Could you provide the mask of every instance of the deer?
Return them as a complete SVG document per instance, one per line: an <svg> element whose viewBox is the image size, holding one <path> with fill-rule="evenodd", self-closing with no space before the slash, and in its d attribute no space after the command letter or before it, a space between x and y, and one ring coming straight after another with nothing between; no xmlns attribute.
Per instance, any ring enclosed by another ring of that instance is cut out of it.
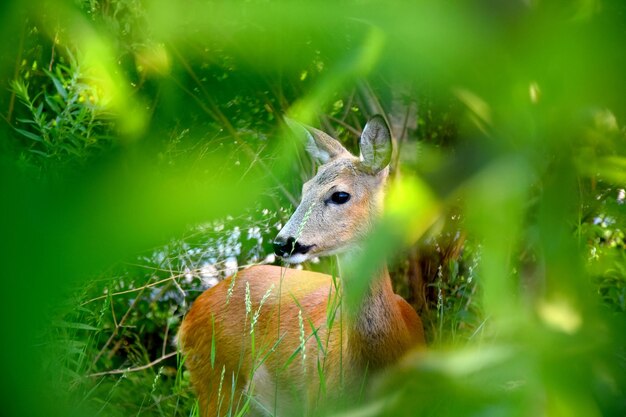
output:
<svg viewBox="0 0 626 417"><path fill-rule="evenodd" d="M392 150L391 130L382 116L376 115L368 120L360 137L360 156L354 156L338 141L322 131L287 119L288 126L305 140L307 152L320 164L316 175L303 185L301 203L273 241L274 252L288 264L300 264L315 257L336 255L339 274L331 275L279 266L259 265L242 270L202 293L194 302L182 322L178 335L178 341L192 385L196 392L201 416L234 415L247 412L253 415L312 415L346 395L354 395L370 376L394 364L411 349L426 346L422 321L410 304L394 292L387 267L383 265L369 276L348 278L368 280L368 288L356 308L342 308L342 291L348 277L342 277L342 265L357 254L382 211L385 185L388 176Z"/></svg>

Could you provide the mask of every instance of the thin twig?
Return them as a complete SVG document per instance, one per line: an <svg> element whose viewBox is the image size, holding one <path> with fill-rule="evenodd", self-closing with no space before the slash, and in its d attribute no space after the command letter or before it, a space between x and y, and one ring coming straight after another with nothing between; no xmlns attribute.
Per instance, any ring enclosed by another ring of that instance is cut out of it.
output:
<svg viewBox="0 0 626 417"><path fill-rule="evenodd" d="M261 146L258 150L258 151L254 153L254 158L250 163L247 169L242 174L237 182L237 184L241 184L244 180L245 178L252 169L255 163L256 162L260 161L260 156L261 152L265 149L265 146Z"/></svg>
<svg viewBox="0 0 626 417"><path fill-rule="evenodd" d="M358 138L362 134L358 130L347 123L345 121L341 120L329 115L326 115L327 118L336 123L339 124L356 136Z"/></svg>
<svg viewBox="0 0 626 417"><path fill-rule="evenodd" d="M93 367L98 361L113 340L118 334L119 330L123 325L133 309L137 303L140 299L140 297L136 297L131 304L127 311L122 318L119 323L114 329L111 335L107 340L102 348L96 356L92 362ZM148 287L143 287L140 292L142 292Z"/></svg>
<svg viewBox="0 0 626 417"><path fill-rule="evenodd" d="M345 122L345 120L348 116L351 109L355 94L356 93L354 88L353 88L348 100L344 106L344 111L341 117L341 120Z"/></svg>
<svg viewBox="0 0 626 417"><path fill-rule="evenodd" d="M109 371L94 373L87 375L90 377L97 377L101 376L108 375L122 374L130 372L135 372L147 369L157 364L178 354L179 352L175 351L164 355L157 359L147 364L138 367L122 369L117 369Z"/></svg>
<svg viewBox="0 0 626 417"><path fill-rule="evenodd" d="M185 275L183 274L178 275L169 277L137 288L122 291L104 295L93 298L84 302L79 305L83 306L92 302L100 300L106 298L110 295L111 297L125 294L139 291L143 290L147 288L155 286L171 280L175 280Z"/></svg>
<svg viewBox="0 0 626 417"><path fill-rule="evenodd" d="M136 288L103 295L87 300L80 304L81 307L92 302L104 299L104 298L116 296L139 291L162 284L168 281L173 281L178 288L180 290L184 292L176 280L185 276L188 272L177 274ZM157 271L165 272L169 272L171 271L161 268L137 264L127 263L127 265L135 266ZM252 263L249 264L238 266L238 270L242 270L256 265L260 265L262 263ZM194 275L198 275L200 268L197 268L190 271ZM215 271L218 273L225 272L227 269L220 269Z"/></svg>

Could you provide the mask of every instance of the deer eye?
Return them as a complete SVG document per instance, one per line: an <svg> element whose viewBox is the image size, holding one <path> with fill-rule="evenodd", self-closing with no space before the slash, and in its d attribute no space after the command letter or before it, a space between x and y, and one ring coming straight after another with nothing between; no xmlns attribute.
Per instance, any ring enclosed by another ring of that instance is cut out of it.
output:
<svg viewBox="0 0 626 417"><path fill-rule="evenodd" d="M330 199L334 204L343 204L347 202L350 199L351 195L345 192L336 192L334 193L333 193Z"/></svg>

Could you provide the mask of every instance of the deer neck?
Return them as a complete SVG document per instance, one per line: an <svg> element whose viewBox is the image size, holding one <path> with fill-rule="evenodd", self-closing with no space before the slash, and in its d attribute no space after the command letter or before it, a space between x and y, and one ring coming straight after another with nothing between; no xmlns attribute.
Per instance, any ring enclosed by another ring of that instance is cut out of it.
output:
<svg viewBox="0 0 626 417"><path fill-rule="evenodd" d="M395 351L394 341L399 327L402 323L402 318L398 308L387 267L386 265L382 265L366 277L344 276L343 272L350 273L348 269L341 267L352 259L354 254L350 254L339 258L339 272L344 293L349 290L356 280L369 283L358 305L353 307L347 306L343 308L349 347L354 356L354 361L369 367L377 368L383 366L394 358L390 357L389 353Z"/></svg>

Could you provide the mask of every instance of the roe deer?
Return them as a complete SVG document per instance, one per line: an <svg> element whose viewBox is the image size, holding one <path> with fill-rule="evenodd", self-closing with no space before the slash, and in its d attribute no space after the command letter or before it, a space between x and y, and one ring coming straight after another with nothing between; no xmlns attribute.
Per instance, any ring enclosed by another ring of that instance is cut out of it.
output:
<svg viewBox="0 0 626 417"><path fill-rule="evenodd" d="M274 266L254 266L226 279L202 294L194 303L182 323L178 338L197 395L202 416L233 415L246 408L263 415L306 415L318 410L322 402L328 403L351 390L358 391L366 374L393 363L412 347L424 343L423 327L419 317L406 301L393 292L387 268L383 266L370 277L355 277L371 283L357 309L340 309L342 281L323 274ZM338 254L341 274L341 258L355 253L380 213L392 146L389 128L382 116L375 116L367 122L360 139L360 157L353 156L337 141L319 130L288 121L290 127L305 137L307 151L322 164L314 178L304 184L301 203L276 238L274 244L275 253L289 263L301 263L313 257Z"/></svg>

